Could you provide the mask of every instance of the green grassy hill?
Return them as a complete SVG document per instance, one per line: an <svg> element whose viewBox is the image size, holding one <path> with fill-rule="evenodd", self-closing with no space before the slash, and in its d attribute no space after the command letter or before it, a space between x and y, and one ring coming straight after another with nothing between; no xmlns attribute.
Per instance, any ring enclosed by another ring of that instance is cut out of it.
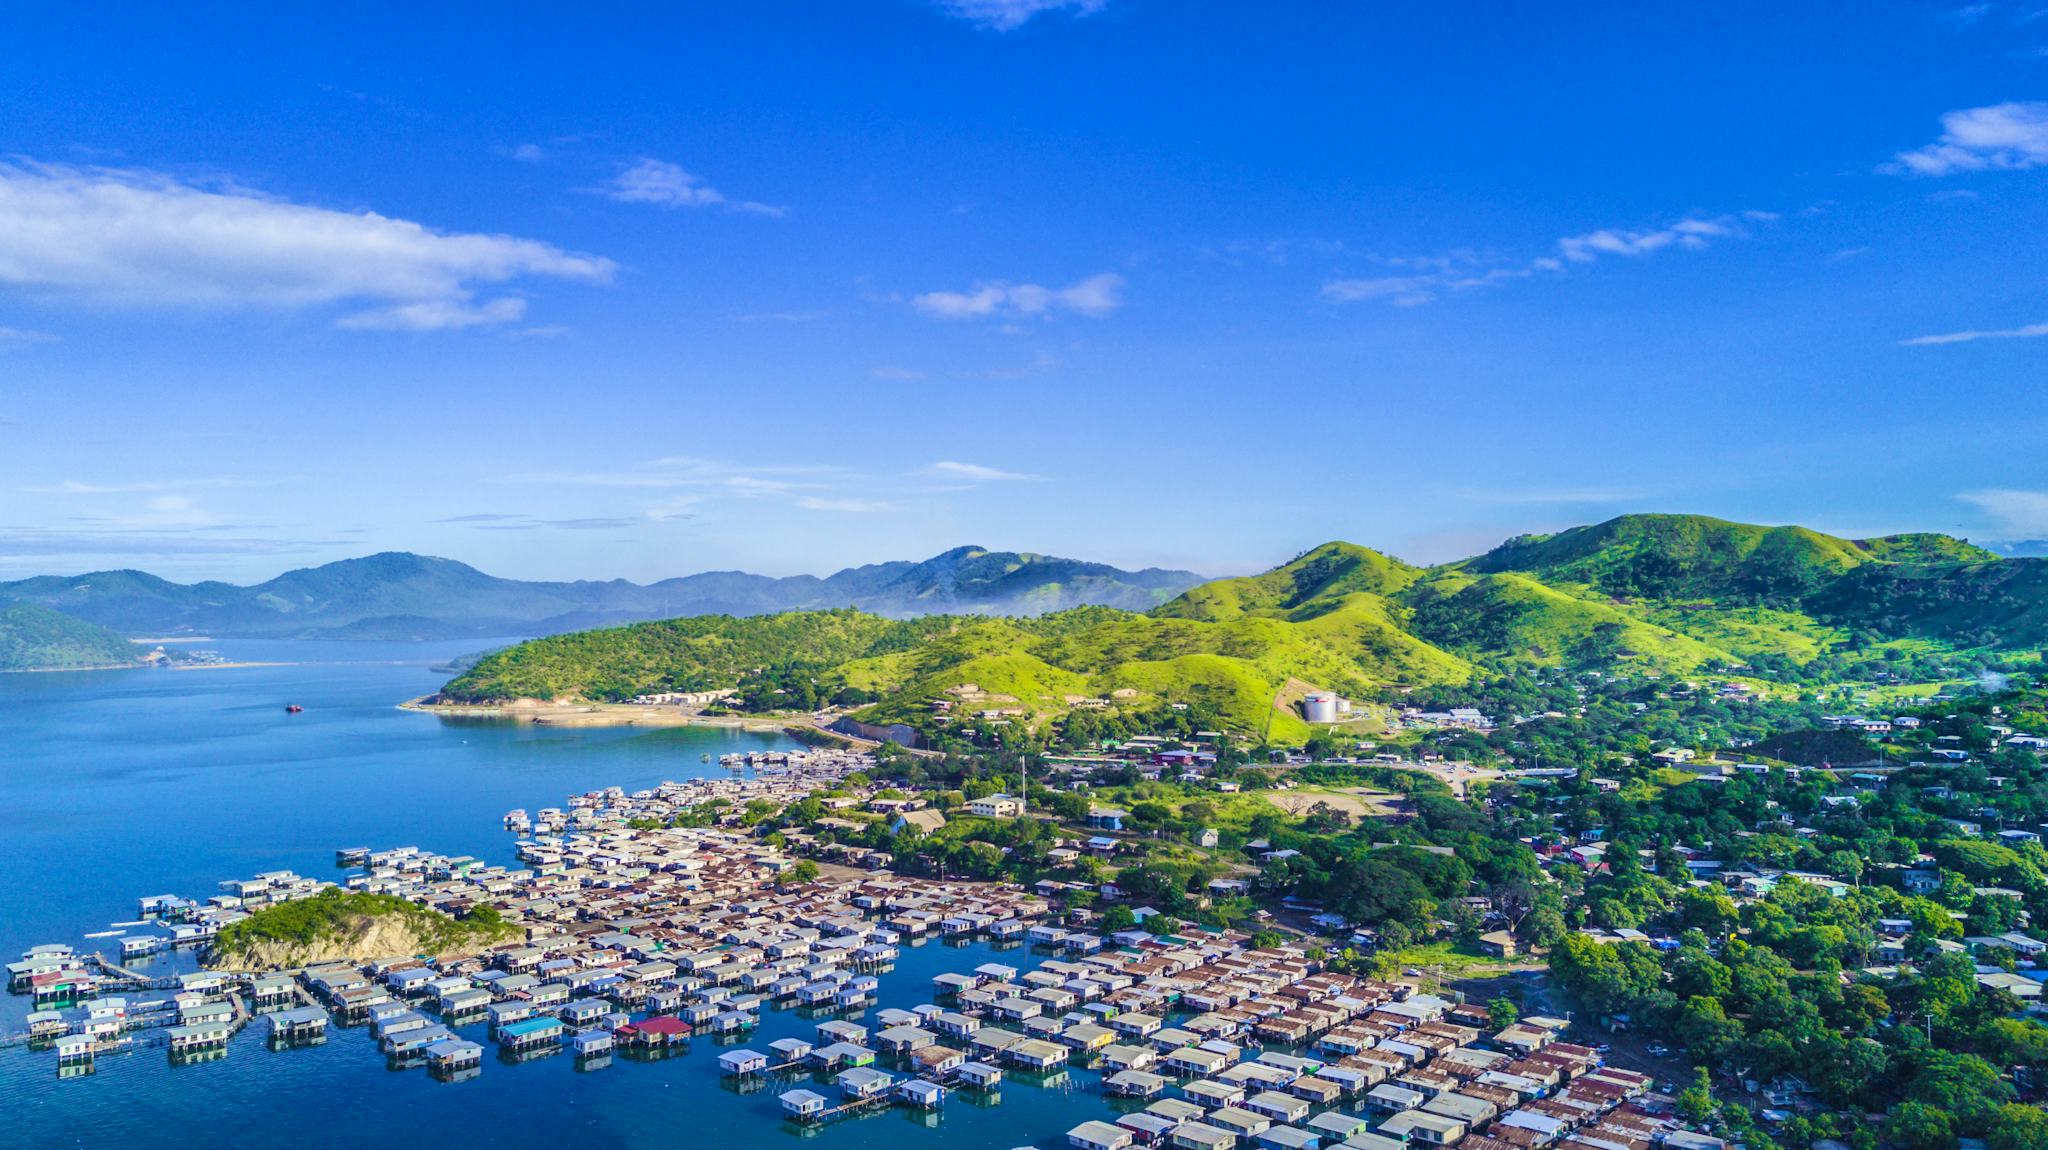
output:
<svg viewBox="0 0 2048 1150"><path fill-rule="evenodd" d="M1637 515L1547 536L1518 538L1470 561L1425 569L1353 544L1328 543L1262 575L1207 582L1143 614L1099 605L1016 619L952 614L893 620L849 610L685 619L541 639L491 655L445 689L452 700L579 696L612 700L651 690L732 686L765 668L800 666L817 681L882 697L863 717L912 723L929 720L934 698L965 699L963 710L1014 710L1033 723L1062 713L1078 698L1115 698L1113 705L1145 709L1168 701L1208 703L1228 726L1291 738L1307 731L1286 701L1309 685L1358 696L1389 685L1454 683L1522 665L1684 672L1770 656L1777 664L1806 664L1853 642L2010 649L2048 645L2048 560L1999 559L1962 541L1933 534L1850 541L1799 527L1761 527L1695 516ZM985 560L974 552L955 559L970 570Z"/></svg>
<svg viewBox="0 0 2048 1150"><path fill-rule="evenodd" d="M1874 558L1870 551L1855 543L1800 527L1762 527L1691 515L1634 515L1551 535L1515 538L1466 564L1476 572L1517 572L1535 575L1547 582L1585 584L1612 595L1664 599L1706 597L1748 602L1793 602L1827 584L1831 579Z"/></svg>
<svg viewBox="0 0 2048 1150"><path fill-rule="evenodd" d="M131 665L143 655L142 649L115 632L35 604L19 603L0 608L0 670L36 670Z"/></svg>
<svg viewBox="0 0 2048 1150"><path fill-rule="evenodd" d="M1411 638L1384 661L1373 646L1343 646L1344 632L1324 617L1317 627L1251 616L1216 622L1151 616L1093 606L1032 618L937 616L897 621L848 610L745 617L698 617L544 638L492 653L442 689L447 700L464 702L573 696L614 701L653 691L733 686L754 670L794 661L839 684L887 696L862 716L877 721L913 721L930 715L930 701L969 685L988 698L974 708L1023 710L1033 719L1064 713L1075 697L1100 698L1131 690L1118 704L1142 708L1172 701L1210 702L1234 728L1264 729L1275 692L1295 677L1356 694L1386 683L1412 681L1418 667L1431 672L1423 682L1462 681L1469 665L1443 652L1417 662L1414 650L1434 650ZM1282 728L1299 721L1280 714Z"/></svg>
<svg viewBox="0 0 2048 1150"><path fill-rule="evenodd" d="M1597 666L1637 663L1663 670L1685 670L1712 660L1740 662L1731 652L1647 620L1609 602L1576 595L1524 575L1507 573L1476 576L1453 574L1432 580L1415 595L1414 627L1420 634L1451 650L1496 662L1542 665Z"/></svg>
<svg viewBox="0 0 2048 1150"><path fill-rule="evenodd" d="M1399 593L1423 575L1423 570L1371 549L1334 541L1317 547L1288 563L1260 575L1211 581L1191 589L1153 612L1162 616L1214 620L1253 614L1283 617L1318 604L1337 601L1358 592L1383 597Z"/></svg>

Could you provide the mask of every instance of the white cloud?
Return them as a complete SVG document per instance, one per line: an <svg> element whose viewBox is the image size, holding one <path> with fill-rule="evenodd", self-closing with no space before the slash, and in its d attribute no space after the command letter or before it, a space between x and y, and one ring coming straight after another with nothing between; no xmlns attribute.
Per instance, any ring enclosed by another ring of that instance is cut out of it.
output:
<svg viewBox="0 0 2048 1150"><path fill-rule="evenodd" d="M916 296L909 302L920 312L941 319L973 319L997 316L1030 317L1064 311L1098 318L1122 307L1122 293L1126 282L1121 275L1101 273L1056 290L1035 284L981 283L967 292L933 291Z"/></svg>
<svg viewBox="0 0 2048 1150"><path fill-rule="evenodd" d="M1901 346L1931 346L1964 343L1990 339L2024 339L2048 336L2048 322L2008 329L1990 330L1967 330L1916 337L1900 341Z"/></svg>
<svg viewBox="0 0 2048 1150"><path fill-rule="evenodd" d="M1032 481L1042 478L1032 474L1008 471L976 464L949 460L932 463L921 470L923 475L934 478L977 483L1015 481Z"/></svg>
<svg viewBox="0 0 2048 1150"><path fill-rule="evenodd" d="M298 307L351 302L380 305L342 323L346 326L424 329L505 321L523 311L523 300L474 301L477 287L537 276L602 283L616 270L613 262L506 235L447 233L372 212L355 213L301 204L235 187L203 187L152 171L0 162L0 287L124 306Z"/></svg>
<svg viewBox="0 0 2048 1150"><path fill-rule="evenodd" d="M1982 489L1960 493L1956 498L1975 506L1992 516L2004 530L2025 536L2037 537L2048 534L2048 491L2016 489Z"/></svg>
<svg viewBox="0 0 2048 1150"><path fill-rule="evenodd" d="M47 333L37 331L4 326L0 326L0 348L25 346L56 341L56 337Z"/></svg>
<svg viewBox="0 0 2048 1150"><path fill-rule="evenodd" d="M426 300L367 311L340 319L337 326L355 330L435 331L480 326L494 326L518 321L525 316L526 300L507 296L477 305L458 300Z"/></svg>
<svg viewBox="0 0 2048 1150"><path fill-rule="evenodd" d="M893 505L885 501L856 499L812 497L804 497L797 502L802 509L813 511L862 514L888 511L893 509Z"/></svg>
<svg viewBox="0 0 2048 1150"><path fill-rule="evenodd" d="M1558 248L1564 259L1576 262L1591 262L1605 255L1636 256L1648 254L1674 245L1695 250L1705 248L1711 240L1731 237L1741 234L1735 223L1729 216L1711 219L1687 218L1665 227L1647 230L1626 230L1606 229L1558 240Z"/></svg>
<svg viewBox="0 0 2048 1150"><path fill-rule="evenodd" d="M797 484L786 480L766 479L751 475L735 475L725 479L724 486L740 495L761 496L785 493L793 489Z"/></svg>
<svg viewBox="0 0 2048 1150"><path fill-rule="evenodd" d="M2028 169L2048 164L2048 101L2005 103L1948 112L1941 117L1942 133L1937 142L1915 150L1900 153L1884 169L1896 173L1935 176L1971 171Z"/></svg>
<svg viewBox="0 0 2048 1150"><path fill-rule="evenodd" d="M1007 32L1020 27L1041 14L1064 12L1080 18L1101 12L1108 0L937 0L938 7L950 15L992 30Z"/></svg>
<svg viewBox="0 0 2048 1150"><path fill-rule="evenodd" d="M1380 258L1376 262L1398 274L1326 280L1320 293L1332 302L1382 301L1398 307L1418 306L1455 293L1560 273L1569 266L1591 264L1609 256L1642 257L1670 248L1701 250L1720 240L1746 237L1745 222L1770 222L1780 219L1777 213L1753 210L1730 215L1686 217L1667 225L1648 229L1603 229L1556 240L1557 255L1518 259L1464 249L1433 256Z"/></svg>
<svg viewBox="0 0 2048 1150"><path fill-rule="evenodd" d="M541 163L546 157L544 150L534 143L523 143L511 149L507 154L510 158L523 162L533 164Z"/></svg>
<svg viewBox="0 0 2048 1150"><path fill-rule="evenodd" d="M777 217L785 214L785 208L749 201L734 201L676 164L652 158L643 158L619 173L597 191L608 198L622 203L643 203L672 208L720 206L731 210Z"/></svg>

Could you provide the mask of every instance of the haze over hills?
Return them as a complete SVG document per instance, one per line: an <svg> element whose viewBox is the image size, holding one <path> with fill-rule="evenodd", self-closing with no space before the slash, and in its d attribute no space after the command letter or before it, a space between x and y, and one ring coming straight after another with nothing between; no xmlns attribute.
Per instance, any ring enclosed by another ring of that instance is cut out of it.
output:
<svg viewBox="0 0 2048 1150"><path fill-rule="evenodd" d="M1523 667L1634 669L1664 673L1716 668L1785 679L1866 674L1865 669L1961 651L2032 651L2048 641L2048 559L2005 559L1947 535L1911 535L1852 541L1797 527L1760 527L1695 516L1633 515L1552 535L1517 538L1473 559L1425 569L1347 542L1324 544L1263 575L1206 582L1144 613L1097 607L1020 619L923 618L903 623L849 612L673 621L543 639L490 655L444 690L452 700L577 696L615 700L648 691L736 685L762 668L801 663L808 678L879 700L862 713L873 720L920 721L946 692L995 696L1034 719L1066 711L1080 699L1114 699L1131 708L1200 701L1240 730L1274 725L1274 701L1309 684L1354 694L1398 684L1448 684ZM1287 734L1299 721L1283 713L1273 734Z"/></svg>
<svg viewBox="0 0 2048 1150"><path fill-rule="evenodd" d="M739 572L708 572L642 585L624 581L538 582L496 578L456 561L393 551L294 571L249 587L213 581L179 585L140 571L105 571L76 576L41 576L0 585L0 603L25 601L129 634L198 634L233 637L411 640L549 634L665 617L708 614L749 615L786 610L855 607L889 616L942 612L966 614L1032 614L1094 604L1144 610L1201 581L1195 573L1154 569L1134 571L1059 557L961 547L920 562L892 562L845 569L830 576L769 577Z"/></svg>

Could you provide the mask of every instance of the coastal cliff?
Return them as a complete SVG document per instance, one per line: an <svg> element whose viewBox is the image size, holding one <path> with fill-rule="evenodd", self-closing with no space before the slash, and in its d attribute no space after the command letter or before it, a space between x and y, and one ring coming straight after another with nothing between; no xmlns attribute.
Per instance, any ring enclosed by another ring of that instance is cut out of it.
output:
<svg viewBox="0 0 2048 1150"><path fill-rule="evenodd" d="M425 955L447 958L473 955L516 934L516 928L500 919L493 908L481 907L460 919L390 896L329 889L314 897L266 907L222 930L205 958L208 967L255 971L293 969L321 963Z"/></svg>

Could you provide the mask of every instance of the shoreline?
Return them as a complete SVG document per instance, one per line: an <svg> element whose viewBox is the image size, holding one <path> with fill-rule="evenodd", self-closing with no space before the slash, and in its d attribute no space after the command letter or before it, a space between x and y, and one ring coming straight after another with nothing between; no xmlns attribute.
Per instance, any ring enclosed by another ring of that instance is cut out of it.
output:
<svg viewBox="0 0 2048 1150"><path fill-rule="evenodd" d="M566 727L639 727L657 729L693 726L771 733L818 732L818 728L784 719L735 716L705 716L673 709L624 704L585 703L577 704L453 704L427 702L434 696L425 695L397 704L399 709L450 719L499 719L529 722L538 725Z"/></svg>
<svg viewBox="0 0 2048 1150"><path fill-rule="evenodd" d="M103 671L155 670L184 671L292 666L298 664L286 661L237 661L213 663L174 663L166 665L145 662L71 666L11 668L0 668L0 673L13 674L46 674Z"/></svg>

